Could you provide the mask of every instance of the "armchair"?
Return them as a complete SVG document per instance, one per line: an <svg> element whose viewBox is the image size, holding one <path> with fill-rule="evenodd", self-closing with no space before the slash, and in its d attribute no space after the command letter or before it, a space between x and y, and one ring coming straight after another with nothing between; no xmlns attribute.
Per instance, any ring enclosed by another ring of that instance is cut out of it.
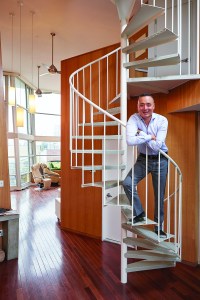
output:
<svg viewBox="0 0 200 300"><path fill-rule="evenodd" d="M47 189L50 188L51 184L51 178L47 176L44 173L43 175L43 170L40 163L36 163L38 164L34 164L31 168L32 172L32 176L35 183L41 188Z"/></svg>
<svg viewBox="0 0 200 300"><path fill-rule="evenodd" d="M47 165L43 163L41 163L41 167L43 171L43 173L45 177L49 177L50 178L52 183L55 184L61 185L60 184L60 179L61 179L59 174L53 171L51 171Z"/></svg>

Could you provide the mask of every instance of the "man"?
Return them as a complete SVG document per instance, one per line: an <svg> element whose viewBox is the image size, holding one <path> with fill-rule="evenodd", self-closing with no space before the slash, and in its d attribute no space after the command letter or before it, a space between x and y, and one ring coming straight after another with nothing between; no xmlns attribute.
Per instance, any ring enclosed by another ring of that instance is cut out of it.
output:
<svg viewBox="0 0 200 300"><path fill-rule="evenodd" d="M139 154L136 162L134 166L134 190L133 194L134 206L134 213L135 217L133 221L135 223L143 221L145 216L145 213L139 198L136 187L139 182L146 176L146 152L148 156L148 173L151 173L152 177L155 201L154 206L154 221L158 223L158 173L159 161L158 159L159 149L167 153L168 149L165 143L166 135L167 135L168 121L164 116L154 113L155 105L153 97L149 94L146 94L139 96L137 108L138 108L138 113L133 114L128 121L126 131L126 138L128 146L137 146ZM168 170L168 163L166 158L162 155L160 155L160 225L155 225L155 232L161 237L166 237L166 233L162 229L162 225L164 218L164 198L167 174ZM132 203L132 168L123 182L123 186L130 203Z"/></svg>

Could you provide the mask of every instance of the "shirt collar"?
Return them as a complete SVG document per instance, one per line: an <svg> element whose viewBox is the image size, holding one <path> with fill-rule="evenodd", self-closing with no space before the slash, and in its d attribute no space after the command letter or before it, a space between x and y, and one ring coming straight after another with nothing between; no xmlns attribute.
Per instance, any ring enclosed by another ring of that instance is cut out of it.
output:
<svg viewBox="0 0 200 300"><path fill-rule="evenodd" d="M156 118L156 113L152 113L151 121L150 122ZM140 115L138 112L138 116L140 119L141 120L144 122L144 120Z"/></svg>

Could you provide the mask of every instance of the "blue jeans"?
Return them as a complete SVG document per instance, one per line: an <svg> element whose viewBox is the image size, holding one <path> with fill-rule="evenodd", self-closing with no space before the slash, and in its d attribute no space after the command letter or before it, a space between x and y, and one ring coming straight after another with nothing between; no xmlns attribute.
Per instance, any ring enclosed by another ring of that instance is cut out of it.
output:
<svg viewBox="0 0 200 300"><path fill-rule="evenodd" d="M133 191L134 209L134 215L136 216L144 212L136 187L139 182L146 176L146 158L139 155L136 162L134 166L134 187ZM161 156L160 159L160 224L157 226L155 226L155 229L162 229L162 225L164 218L164 200L166 181L168 170L168 162L166 158ZM148 169L147 174L151 173L153 185L154 193L154 221L158 224L158 177L159 169L158 171L159 164L158 159L148 159ZM124 190L131 204L132 204L132 169L131 169L123 182Z"/></svg>

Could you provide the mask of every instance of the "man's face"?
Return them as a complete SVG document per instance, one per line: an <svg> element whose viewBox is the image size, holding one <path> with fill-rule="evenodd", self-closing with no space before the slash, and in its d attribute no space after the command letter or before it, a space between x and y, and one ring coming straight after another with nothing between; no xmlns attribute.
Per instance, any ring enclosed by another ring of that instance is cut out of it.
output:
<svg viewBox="0 0 200 300"><path fill-rule="evenodd" d="M155 107L154 101L152 97L150 96L143 96L138 99L138 112L141 117L145 120L150 120Z"/></svg>

